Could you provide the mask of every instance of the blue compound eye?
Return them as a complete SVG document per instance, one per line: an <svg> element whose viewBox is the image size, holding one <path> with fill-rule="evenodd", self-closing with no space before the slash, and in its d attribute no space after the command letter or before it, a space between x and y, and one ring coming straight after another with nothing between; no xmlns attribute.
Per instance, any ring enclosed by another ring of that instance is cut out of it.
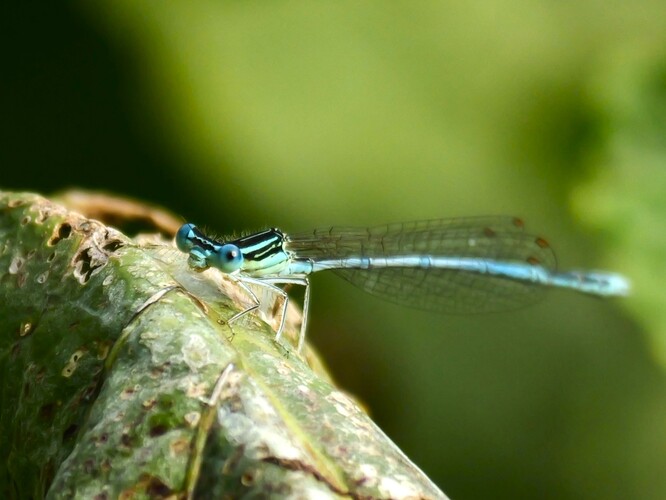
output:
<svg viewBox="0 0 666 500"><path fill-rule="evenodd" d="M185 223L177 232L175 238L176 245L179 250L186 253L190 251L195 245L194 241L196 225L189 223Z"/></svg>
<svg viewBox="0 0 666 500"><path fill-rule="evenodd" d="M213 252L208 259L211 265L226 273L230 273L240 269L243 261L243 256L238 246L231 244L224 244Z"/></svg>

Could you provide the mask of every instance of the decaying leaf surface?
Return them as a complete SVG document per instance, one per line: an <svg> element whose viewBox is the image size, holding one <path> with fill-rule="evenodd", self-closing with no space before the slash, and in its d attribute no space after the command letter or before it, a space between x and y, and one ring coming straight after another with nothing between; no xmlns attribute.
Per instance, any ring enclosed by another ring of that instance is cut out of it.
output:
<svg viewBox="0 0 666 500"><path fill-rule="evenodd" d="M187 269L184 256L170 250L170 244L141 244L113 229L32 194L0 193L0 449L4 451L0 471L0 494L6 498L212 498L252 496L339 498L445 498L442 492L411 463L352 400L311 367L317 360L310 354L303 360L288 347L276 345L271 327L252 314L229 326L223 321L242 309L242 300L233 283L213 271L197 274Z"/></svg>

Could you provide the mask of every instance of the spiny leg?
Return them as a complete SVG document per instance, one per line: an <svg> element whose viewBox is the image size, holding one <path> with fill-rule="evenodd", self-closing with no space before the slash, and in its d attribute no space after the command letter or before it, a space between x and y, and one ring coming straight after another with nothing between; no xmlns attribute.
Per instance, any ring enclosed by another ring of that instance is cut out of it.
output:
<svg viewBox="0 0 666 500"><path fill-rule="evenodd" d="M305 288L303 304L302 319L298 342L297 351L300 354L304 345L305 337L307 330L308 315L309 311L310 295L310 286L308 278L304 278L305 284Z"/></svg>
<svg viewBox="0 0 666 500"><path fill-rule="evenodd" d="M282 297L283 303L281 307L282 312L279 326L276 333L275 341L279 343L282 335L286 319L286 315L289 299L287 293L275 284L286 283L283 279L258 279L245 276L236 278L240 281L261 286L268 289ZM257 298L257 304L253 309L253 310L259 307L260 303ZM244 289L248 289L246 285Z"/></svg>
<svg viewBox="0 0 666 500"><path fill-rule="evenodd" d="M300 355L304 344L307 323L310 295L310 289L308 277L300 277L292 278L280 277L278 278L265 278L261 281L265 284L269 284L273 286L280 284L293 284L303 286L305 287L305 291L303 307L302 320L297 346L297 351ZM285 299L283 307L283 316L280 328L276 336L276 341L279 341L285 323L288 301L288 297L285 291L279 288L277 289L284 294Z"/></svg>
<svg viewBox="0 0 666 500"><path fill-rule="evenodd" d="M251 312L254 311L260 307L260 301L256 295L242 280L235 276L229 274L229 277L241 287L250 297L254 303L254 304L247 308L235 314L230 318L226 322L230 329L232 333L232 339L234 334L233 329L231 323Z"/></svg>

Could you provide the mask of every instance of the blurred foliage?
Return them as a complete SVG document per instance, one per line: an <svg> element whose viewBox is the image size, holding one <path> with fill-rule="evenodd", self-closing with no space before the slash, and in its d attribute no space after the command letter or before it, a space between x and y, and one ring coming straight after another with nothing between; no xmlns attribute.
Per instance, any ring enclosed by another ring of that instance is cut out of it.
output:
<svg viewBox="0 0 666 500"><path fill-rule="evenodd" d="M0 186L46 191L72 185L112 190L158 202L222 233L274 225L290 231L331 224L368 224L445 216L503 213L524 216L531 231L544 232L554 244L562 267L605 267L625 273L635 282L635 296L623 301L605 302L557 292L541 304L512 314L467 318L428 315L383 304L325 276L314 280L311 335L342 385L365 399L377 422L452 498L663 498L666 494L666 397L666 380L652 353L663 359L664 318L659 277L664 268L663 220L666 186L664 177L666 4L659 1L585 2L390 2L105 2L70 6L15 7L5 16L2 103L0 162ZM648 349L641 328L649 335L657 351Z"/></svg>
<svg viewBox="0 0 666 500"><path fill-rule="evenodd" d="M607 60L600 62L598 74L590 83L589 93L600 124L599 142L588 150L588 166L593 178L577 187L574 198L574 206L581 219L590 225L604 230L610 241L607 261L616 267L624 269L638 284L629 305L652 338L655 353L662 364L666 364L666 315L662 307L666 302L666 291L662 285L666 280L666 233L659 230L666 220L666 52L663 46L640 45L623 48L609 55Z"/></svg>

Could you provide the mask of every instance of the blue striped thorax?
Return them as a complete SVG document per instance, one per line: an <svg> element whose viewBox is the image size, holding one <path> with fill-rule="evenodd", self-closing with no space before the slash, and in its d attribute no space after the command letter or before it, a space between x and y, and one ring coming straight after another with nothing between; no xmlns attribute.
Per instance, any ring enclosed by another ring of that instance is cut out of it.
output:
<svg viewBox="0 0 666 500"><path fill-rule="evenodd" d="M182 226L176 234L176 245L182 251L189 254L189 265L198 270L203 270L209 267L214 267L226 273L241 271L256 277L277 274L288 266L289 256L284 249L284 234L277 229L270 229L228 242L218 242L208 237L192 224L187 224Z"/></svg>

